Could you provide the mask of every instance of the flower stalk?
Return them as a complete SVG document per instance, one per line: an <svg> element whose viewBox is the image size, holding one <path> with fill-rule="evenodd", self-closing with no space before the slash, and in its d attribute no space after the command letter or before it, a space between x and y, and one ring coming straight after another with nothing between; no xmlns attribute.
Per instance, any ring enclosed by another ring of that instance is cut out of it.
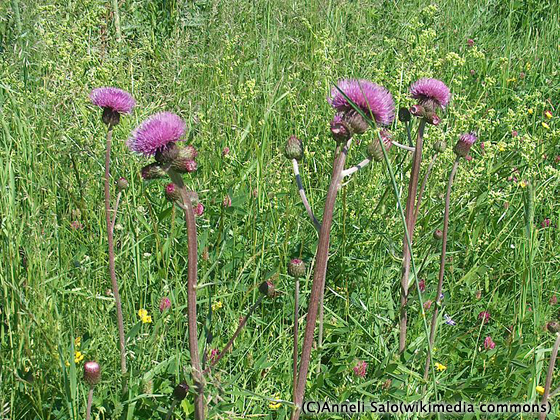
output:
<svg viewBox="0 0 560 420"><path fill-rule="evenodd" d="M310 219L314 226L317 231L320 231L321 227L321 223L317 220L309 203L306 196L299 172L299 167L297 159L292 159L293 169L294 174L299 193L302 201Z"/></svg>
<svg viewBox="0 0 560 420"><path fill-rule="evenodd" d="M560 345L560 333L556 332L556 339L551 353L549 365L546 378L545 387L541 402L542 405L547 405L549 397L555 365ZM546 417L546 413L541 412L539 415L539 420L544 420Z"/></svg>

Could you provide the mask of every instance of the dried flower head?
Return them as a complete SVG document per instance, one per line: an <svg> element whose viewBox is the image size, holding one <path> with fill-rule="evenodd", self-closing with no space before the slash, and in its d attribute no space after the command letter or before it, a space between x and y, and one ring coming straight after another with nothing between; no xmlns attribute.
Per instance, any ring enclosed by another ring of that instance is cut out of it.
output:
<svg viewBox="0 0 560 420"><path fill-rule="evenodd" d="M136 104L134 99L127 91L112 87L100 87L92 90L89 96L92 103L97 106L103 108L103 122L108 125L115 125L119 123L120 118L120 114L129 114Z"/></svg>
<svg viewBox="0 0 560 420"><path fill-rule="evenodd" d="M426 110L434 112L439 108L444 109L448 105L450 98L450 90L442 81L431 78L422 78L417 81L411 86L410 91L411 97L419 101L419 105L423 106Z"/></svg>
<svg viewBox="0 0 560 420"><path fill-rule="evenodd" d="M466 133L461 135L457 143L453 149L456 155L462 157L466 158L473 144L476 142L477 138L475 133Z"/></svg>
<svg viewBox="0 0 560 420"><path fill-rule="evenodd" d="M89 361L84 364L84 380L87 384L91 386L95 386L100 381L101 375L100 365L95 361Z"/></svg>
<svg viewBox="0 0 560 420"><path fill-rule="evenodd" d="M395 115L394 104L393 98L388 90L368 80L345 79L339 81L338 84L331 89L331 96L328 101L338 112L346 112L354 110L354 108L347 98L348 98L367 116L375 120L377 124L384 125L390 125L394 119Z"/></svg>
<svg viewBox="0 0 560 420"><path fill-rule="evenodd" d="M151 116L142 122L132 133L128 141L128 146L132 151L143 154L146 156L154 156L157 152L161 152L178 141L185 134L186 124L180 117L173 113L169 112L161 112Z"/></svg>

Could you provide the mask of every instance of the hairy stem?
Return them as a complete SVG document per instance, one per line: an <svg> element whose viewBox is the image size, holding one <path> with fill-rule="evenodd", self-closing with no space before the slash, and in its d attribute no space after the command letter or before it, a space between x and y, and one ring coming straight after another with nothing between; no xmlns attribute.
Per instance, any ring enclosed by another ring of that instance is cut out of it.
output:
<svg viewBox="0 0 560 420"><path fill-rule="evenodd" d="M114 234L111 218L111 203L110 180L111 145L113 129L113 125L109 125L107 135L106 144L104 190L105 200L105 210L107 234L108 245L109 271L117 314L117 319L120 347L121 369L123 376L123 388L126 381L124 377L127 371L126 362L126 354L124 328L121 299L120 300L119 288L116 277L115 266L115 258L113 232Z"/></svg>
<svg viewBox="0 0 560 420"><path fill-rule="evenodd" d="M87 404L86 413L86 420L90 420L91 416L91 411L93 398L94 386L90 386L90 388L88 394Z"/></svg>
<svg viewBox="0 0 560 420"><path fill-rule="evenodd" d="M113 215L111 223L111 229L114 233L114 228L116 220L118 209L120 203L120 199L122 194L122 191L119 190L117 194L117 196L113 211Z"/></svg>
<svg viewBox="0 0 560 420"><path fill-rule="evenodd" d="M545 384L545 388L541 402L542 405L548 404L548 400L553 377L556 360L558 352L560 345L560 334L557 333L557 336L551 353L549 365ZM544 420L546 417L546 413L539 413L539 420Z"/></svg>
<svg viewBox="0 0 560 420"><path fill-rule="evenodd" d="M295 278L294 304L294 319L293 334L294 338L293 349L293 395L294 401L296 397L297 377L298 355L298 338L299 330L298 326L299 304L299 278Z"/></svg>
<svg viewBox="0 0 560 420"><path fill-rule="evenodd" d="M201 365L198 342L197 329L197 310L196 306L197 302L196 290L197 284L197 237L195 217L191 200L187 193L182 177L170 168L167 172L173 182L178 188L181 194L186 225L187 229L188 251L188 272L187 295L188 329L188 334L189 348L194 381L196 389L195 406L195 420L203 420L205 416L204 391L204 380Z"/></svg>
<svg viewBox="0 0 560 420"><path fill-rule="evenodd" d="M450 202L450 198L453 181L455 175L459 164L459 157L457 157L451 170L447 187L445 202L444 224L443 228L442 247L440 262L439 278L438 283L437 292L435 300L435 306L431 322L429 342L431 347L433 347L437 325L437 321L443 286L445 267L445 262L447 242L449 220ZM424 379L427 379L429 367L431 362L430 354L428 354L425 366L424 375Z"/></svg>
<svg viewBox="0 0 560 420"><path fill-rule="evenodd" d="M415 221L414 218L414 211L422 154L424 130L426 122L423 118L419 125L416 143L408 189L408 194L405 211L406 215L406 224L408 232L410 236L410 246L413 242ZM402 353L406 347L407 321L407 308L410 269L412 249L409 247L406 235L403 241L403 271L401 283L401 299L400 322L399 353Z"/></svg>
<svg viewBox="0 0 560 420"><path fill-rule="evenodd" d="M439 153L435 153L432 158L426 172L424 177L419 191L415 209L414 214L414 223L416 223L421 203L423 196L424 191L430 174Z"/></svg>
<svg viewBox="0 0 560 420"><path fill-rule="evenodd" d="M310 357L317 317L319 302L324 292L330 237L330 233L332 222L335 202L339 187L342 173L351 141L351 139L343 146L338 146L336 150L331 180L325 203L323 219L319 235L319 240L316 258L316 263L311 292L309 300L305 331L297 382L296 393L294 401L295 407L291 419L298 420L301 414L301 410L310 361Z"/></svg>
<svg viewBox="0 0 560 420"><path fill-rule="evenodd" d="M296 182L301 199L308 214L316 230L320 232L321 224L316 218L306 197L305 191L303 186L299 172L299 167L298 163L296 159L292 159L294 175L295 175Z"/></svg>
<svg viewBox="0 0 560 420"><path fill-rule="evenodd" d="M218 353L210 363L210 365L202 372L206 375L212 367L216 365L229 350L232 346L234 341L238 336L246 324L249 318L257 307L259 306L264 298L264 295L261 295L257 300L251 307L245 317L243 317L236 330L228 342L223 349L223 350Z"/></svg>

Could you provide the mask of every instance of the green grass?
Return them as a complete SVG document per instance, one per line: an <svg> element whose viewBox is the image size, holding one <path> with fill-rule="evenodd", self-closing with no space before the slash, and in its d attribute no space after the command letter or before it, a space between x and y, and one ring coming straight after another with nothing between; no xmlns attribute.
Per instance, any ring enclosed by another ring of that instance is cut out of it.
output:
<svg viewBox="0 0 560 420"><path fill-rule="evenodd" d="M558 254L560 129L559 124L559 1L442 1L435 7L426 2L356 1L119 1L122 42L117 43L111 1L87 0L38 2L13 0L0 3L0 312L0 417L12 419L84 419L87 388L80 382L83 363L74 364L74 338L81 337L80 352L102 364L103 381L96 389L92 418L162 418L169 407L173 384L190 378L186 331L186 235L181 213L171 209L163 194L164 181L141 182L137 172L146 161L130 154L124 142L133 128L153 111L168 110L178 113L194 127L191 141L199 150L199 170L185 182L198 191L206 211L198 220L200 257L200 332L210 304L222 301L223 307L212 313L213 348L223 346L258 293L255 286L273 276L283 295L262 305L214 375L208 393L224 398L209 405L214 418L287 418L289 404L271 411L267 398L291 399L291 365L293 284L285 269L290 258L301 256L312 268L317 236L299 200L289 165L280 151L291 133L303 139L306 153L300 169L309 200L320 217L328 183L334 146L327 129L333 113L325 99L333 82L342 77L368 78L389 88L399 106L412 105L406 94L410 83L422 76L438 77L451 87L454 99L440 126L427 129L427 158L433 142L444 137L452 147L459 133L475 129L486 148L475 145L472 162L462 162L453 187L444 309L458 324L439 328L434 359L448 367L437 375L439 399L449 401L538 401L535 385L543 385L553 338L542 326L558 316L558 307L548 302L560 287L560 267ZM347 400L414 401L425 384L427 400L435 400L432 385L421 380L425 354L425 334L415 293L409 311L409 346L401 357L397 356L399 289L403 228L389 176L379 163L357 173L341 193L335 210L327 282L324 347L320 352L314 351L306 397L336 402ZM102 195L104 130L99 111L88 103L89 90L107 84L131 91L139 107L116 128L112 172L130 180L117 217L116 260L128 341L130 375L129 394L121 399L117 327L106 265L107 253ZM434 168L415 232L415 260L428 287L422 299L434 299L440 250L431 233L442 224L444 187L454 157L450 146ZM362 160L372 129L350 153L349 165ZM357 359L369 362L366 379L355 378L352 369ZM396 171L401 197L405 198L409 172ZM160 297L169 295L173 307L165 317L158 312ZM142 326L136 312L146 307L155 322ZM481 327L476 315L486 309L493 315L489 324ZM398 122L393 129L399 143L406 143L404 127ZM303 308L310 289L311 270L302 285ZM497 343L494 351L485 351L482 343L487 335ZM404 152L392 149L390 156L396 169ZM222 208L224 195L232 196L232 208ZM192 398L176 413L193 411ZM71 221L79 221L84 229L72 230ZM467 48L466 39L474 38L475 48ZM221 150L227 146L232 152L223 159ZM540 227L546 217L552 221L549 228Z"/></svg>

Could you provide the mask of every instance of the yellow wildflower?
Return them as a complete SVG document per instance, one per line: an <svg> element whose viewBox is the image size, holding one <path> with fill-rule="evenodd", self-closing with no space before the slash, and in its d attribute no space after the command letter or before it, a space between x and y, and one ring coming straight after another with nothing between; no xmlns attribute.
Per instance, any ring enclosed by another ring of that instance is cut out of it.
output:
<svg viewBox="0 0 560 420"><path fill-rule="evenodd" d="M141 318L143 318L147 316L148 314L147 310L145 309L139 309L138 312L138 316Z"/></svg>
<svg viewBox="0 0 560 420"><path fill-rule="evenodd" d="M81 362L84 358L85 356L80 351L76 351L75 354L75 363L77 364Z"/></svg>
<svg viewBox="0 0 560 420"><path fill-rule="evenodd" d="M529 62L527 62L525 67L527 71L531 69L531 63Z"/></svg>
<svg viewBox="0 0 560 420"><path fill-rule="evenodd" d="M438 362L435 365L435 366L438 371L443 371L447 369L448 368L444 365Z"/></svg>
<svg viewBox="0 0 560 420"><path fill-rule="evenodd" d="M544 115L549 119L550 119L554 116L553 115L548 109L547 111L545 111Z"/></svg>
<svg viewBox="0 0 560 420"><path fill-rule="evenodd" d="M270 401L269 404L269 408L273 410L278 410L276 409L280 408L281 404L278 400L281 398L277 395L275 395L274 398L277 401Z"/></svg>
<svg viewBox="0 0 560 420"><path fill-rule="evenodd" d="M506 146L505 142L501 141L498 144L498 148L500 152L501 152L505 151L506 147L504 146Z"/></svg>
<svg viewBox="0 0 560 420"><path fill-rule="evenodd" d="M547 123L543 121L542 123L541 123L544 128L546 129L550 129L550 127Z"/></svg>
<svg viewBox="0 0 560 420"><path fill-rule="evenodd" d="M74 345L76 348L80 347L81 343L81 337L76 337L74 341Z"/></svg>
<svg viewBox="0 0 560 420"><path fill-rule="evenodd" d="M543 387L539 385L539 386L536 387L536 391L541 395L543 395L545 391L544 387Z"/></svg>
<svg viewBox="0 0 560 420"><path fill-rule="evenodd" d="M65 361L65 366L67 367L71 366L70 365L69 361Z"/></svg>
<svg viewBox="0 0 560 420"><path fill-rule="evenodd" d="M534 111L531 107L530 109L529 107L528 112L531 116L532 115Z"/></svg>
<svg viewBox="0 0 560 420"><path fill-rule="evenodd" d="M147 315L141 318L142 323L152 323L152 317L149 315Z"/></svg>
<svg viewBox="0 0 560 420"><path fill-rule="evenodd" d="M519 186L522 188L526 188L528 184L527 183L525 180L523 180L519 182Z"/></svg>
<svg viewBox="0 0 560 420"><path fill-rule="evenodd" d="M507 79L507 81L508 83L515 82L518 80L514 77L512 78Z"/></svg>
<svg viewBox="0 0 560 420"><path fill-rule="evenodd" d="M220 301L218 301L212 304L212 310L215 311L221 309L223 307L223 303Z"/></svg>

